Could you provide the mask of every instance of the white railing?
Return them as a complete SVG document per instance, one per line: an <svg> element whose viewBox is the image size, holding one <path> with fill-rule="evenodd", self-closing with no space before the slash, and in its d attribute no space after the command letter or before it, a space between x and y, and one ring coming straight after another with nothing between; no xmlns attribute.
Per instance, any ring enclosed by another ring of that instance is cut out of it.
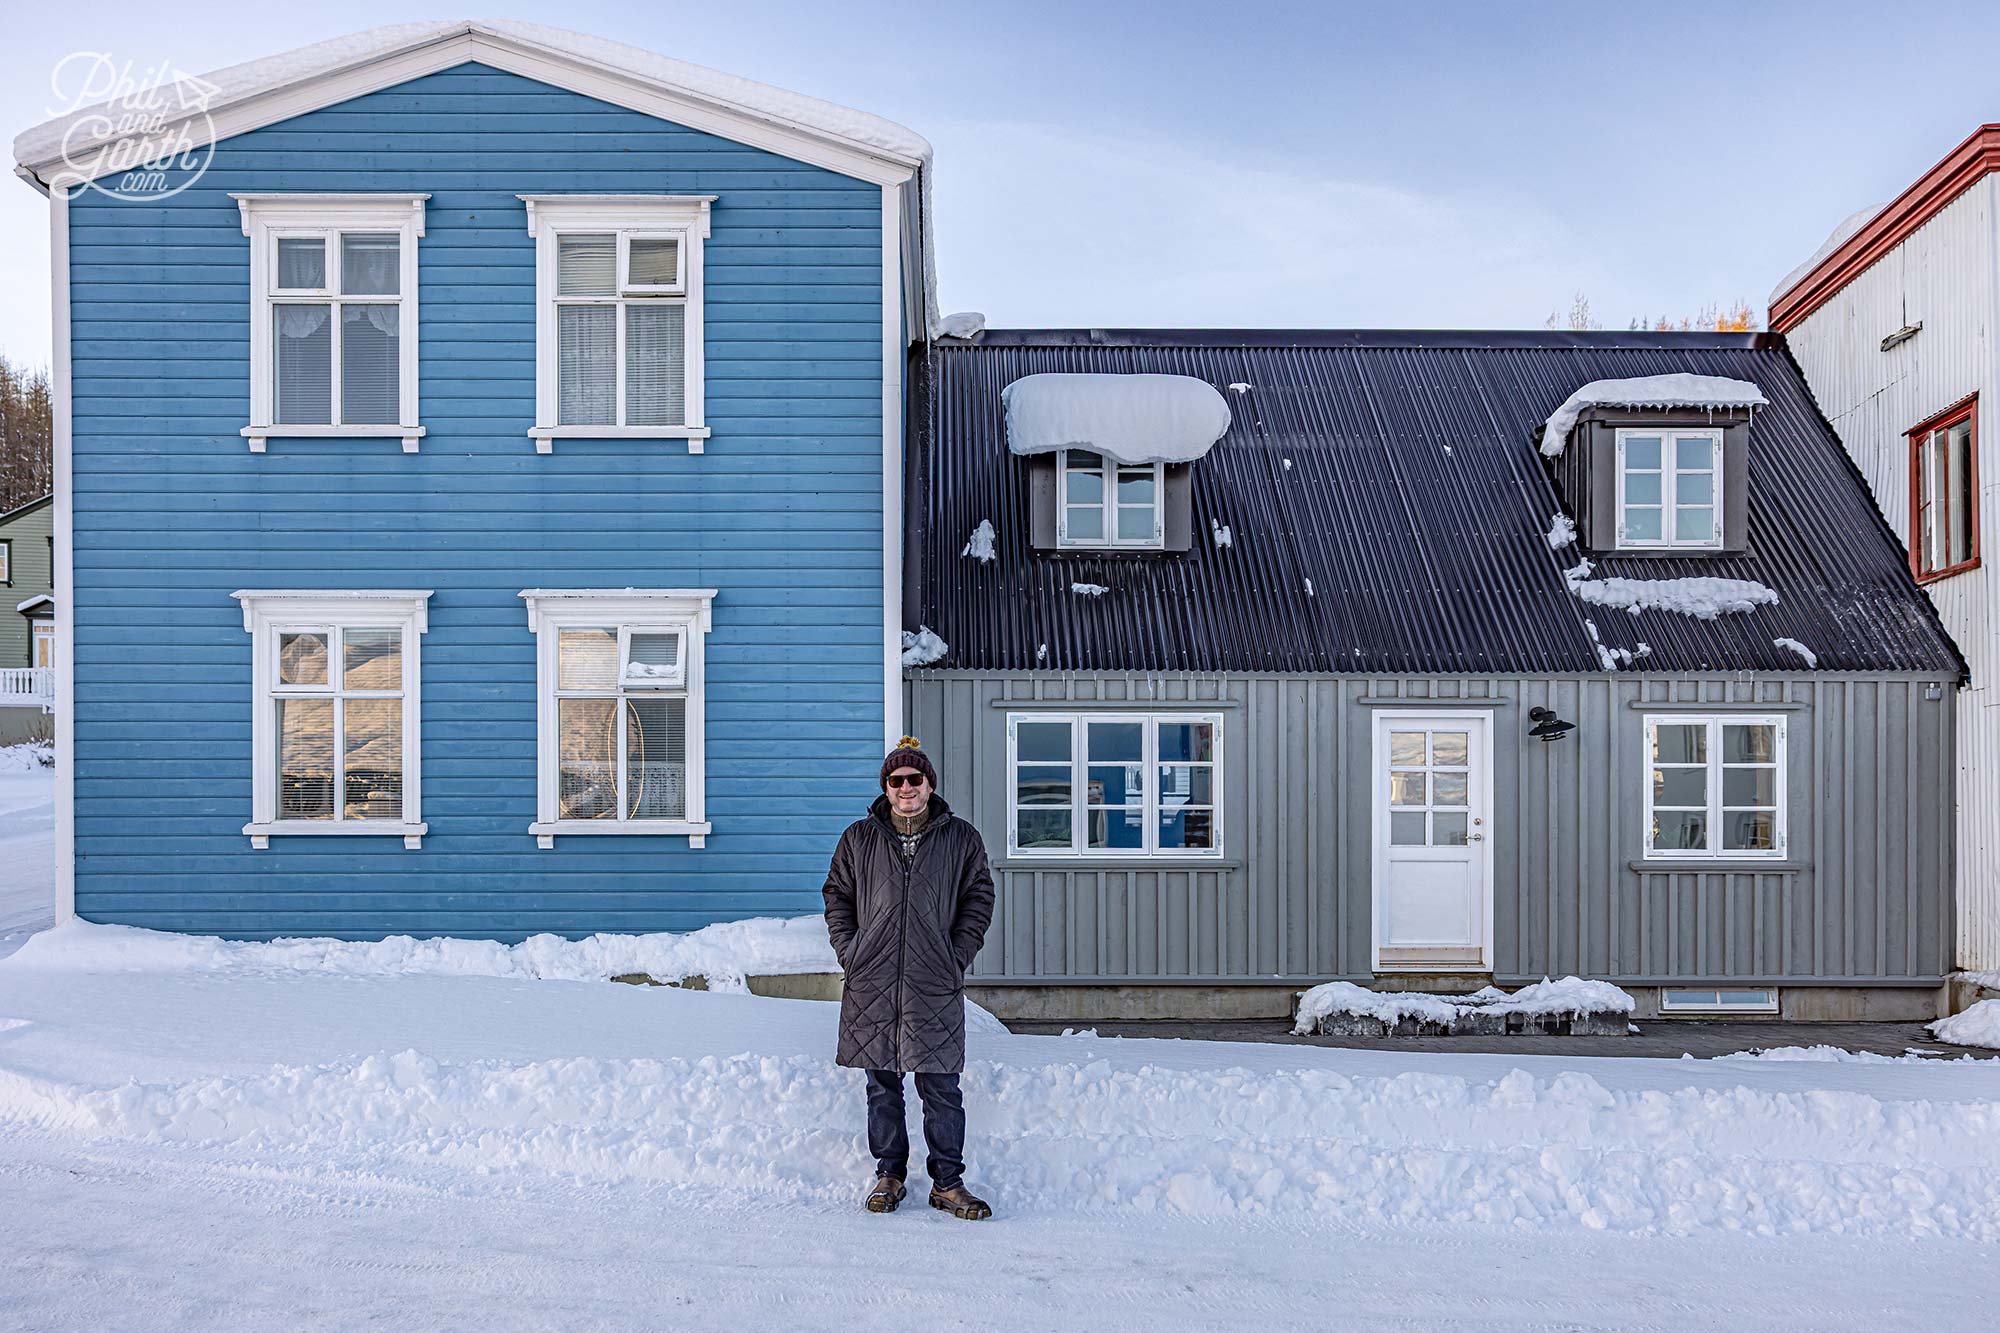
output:
<svg viewBox="0 0 2000 1333"><path fill-rule="evenodd" d="M52 708L55 701L54 669L46 667L0 668L0 707L14 707L29 706Z"/></svg>

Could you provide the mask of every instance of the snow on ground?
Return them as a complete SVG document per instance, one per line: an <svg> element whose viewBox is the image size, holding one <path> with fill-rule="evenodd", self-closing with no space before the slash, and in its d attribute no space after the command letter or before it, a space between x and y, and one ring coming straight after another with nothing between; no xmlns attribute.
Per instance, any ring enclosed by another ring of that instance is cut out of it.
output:
<svg viewBox="0 0 2000 1333"><path fill-rule="evenodd" d="M1320 1020L1337 1012L1372 1018L1394 1024L1406 1019L1448 1024L1463 1010L1475 1008L1485 1013L1578 1016L1588 1012L1632 1013L1636 1006L1632 997L1612 983L1569 976L1556 980L1544 979L1509 993L1489 985L1464 996L1409 991L1380 993L1342 980L1313 987L1300 995L1294 1032L1305 1035L1315 1031Z"/></svg>
<svg viewBox="0 0 2000 1333"><path fill-rule="evenodd" d="M2000 1048L2000 998L1979 1001L1960 1013L1928 1024L1929 1029L1940 1041L1957 1045Z"/></svg>
<svg viewBox="0 0 2000 1333"><path fill-rule="evenodd" d="M54 922L54 856L54 770L41 762L43 747L19 746L0 747L0 959L13 952L32 931L43 929Z"/></svg>

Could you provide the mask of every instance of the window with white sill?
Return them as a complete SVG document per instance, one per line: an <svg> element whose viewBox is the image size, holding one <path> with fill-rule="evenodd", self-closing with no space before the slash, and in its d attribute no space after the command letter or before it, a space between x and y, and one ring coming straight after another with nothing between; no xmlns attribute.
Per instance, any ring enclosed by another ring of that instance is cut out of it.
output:
<svg viewBox="0 0 2000 1333"><path fill-rule="evenodd" d="M425 831L420 808L420 651L429 592L238 591L247 631L252 635L253 669L252 732L253 774L252 819L243 831L261 848L272 835L400 835L412 847Z"/></svg>
<svg viewBox="0 0 2000 1333"><path fill-rule="evenodd" d="M1098 454L1079 450L1064 450L1058 458L1058 547L1159 549L1164 543L1164 464L1123 465Z"/></svg>
<svg viewBox="0 0 2000 1333"><path fill-rule="evenodd" d="M523 593L538 646L539 800L534 832L546 847L560 834L662 833L688 835L696 847L709 830L704 813L704 645L712 590L628 590L612 592L530 590Z"/></svg>
<svg viewBox="0 0 2000 1333"><path fill-rule="evenodd" d="M1662 714L1645 716L1645 856L1649 859L1779 859L1785 855L1787 838L1786 777L1785 768L1786 722L1783 716Z"/></svg>
<svg viewBox="0 0 2000 1333"><path fill-rule="evenodd" d="M1015 713L1008 717L1009 853L1026 857L1216 857L1221 855L1219 745L1222 720L1219 714L1077 713L1073 714Z"/></svg>
<svg viewBox="0 0 2000 1333"><path fill-rule="evenodd" d="M523 196L537 255L537 412L532 435L545 450L552 440L568 437L654 437L687 439L692 450L705 435L703 327L703 243L708 233L709 197L629 196Z"/></svg>
<svg viewBox="0 0 2000 1333"><path fill-rule="evenodd" d="M1723 545L1721 492L1723 431L1716 429L1621 429L1617 431L1617 499L1618 547L1714 549Z"/></svg>
<svg viewBox="0 0 2000 1333"><path fill-rule="evenodd" d="M424 233L424 195L237 195L243 228L251 243L251 421L242 432L259 451L269 437L327 435L400 437L411 452L424 432L418 421L417 243Z"/></svg>

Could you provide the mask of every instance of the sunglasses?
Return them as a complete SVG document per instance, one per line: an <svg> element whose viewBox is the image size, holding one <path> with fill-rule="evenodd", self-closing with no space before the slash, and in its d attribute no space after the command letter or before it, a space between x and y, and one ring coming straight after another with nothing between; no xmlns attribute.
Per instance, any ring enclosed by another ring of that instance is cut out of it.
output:
<svg viewBox="0 0 2000 1333"><path fill-rule="evenodd" d="M926 778L921 774L892 774L886 778L887 788L896 789L908 786L915 787L925 782Z"/></svg>

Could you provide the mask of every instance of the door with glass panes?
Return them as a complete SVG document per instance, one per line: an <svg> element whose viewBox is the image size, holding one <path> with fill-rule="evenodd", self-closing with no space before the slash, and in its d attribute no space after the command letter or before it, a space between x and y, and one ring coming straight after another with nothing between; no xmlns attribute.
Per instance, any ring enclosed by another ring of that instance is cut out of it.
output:
<svg viewBox="0 0 2000 1333"><path fill-rule="evenodd" d="M1372 770L1375 964L1376 970L1490 971L1492 936L1492 850L1490 713L1417 714L1382 709L1375 718Z"/></svg>

